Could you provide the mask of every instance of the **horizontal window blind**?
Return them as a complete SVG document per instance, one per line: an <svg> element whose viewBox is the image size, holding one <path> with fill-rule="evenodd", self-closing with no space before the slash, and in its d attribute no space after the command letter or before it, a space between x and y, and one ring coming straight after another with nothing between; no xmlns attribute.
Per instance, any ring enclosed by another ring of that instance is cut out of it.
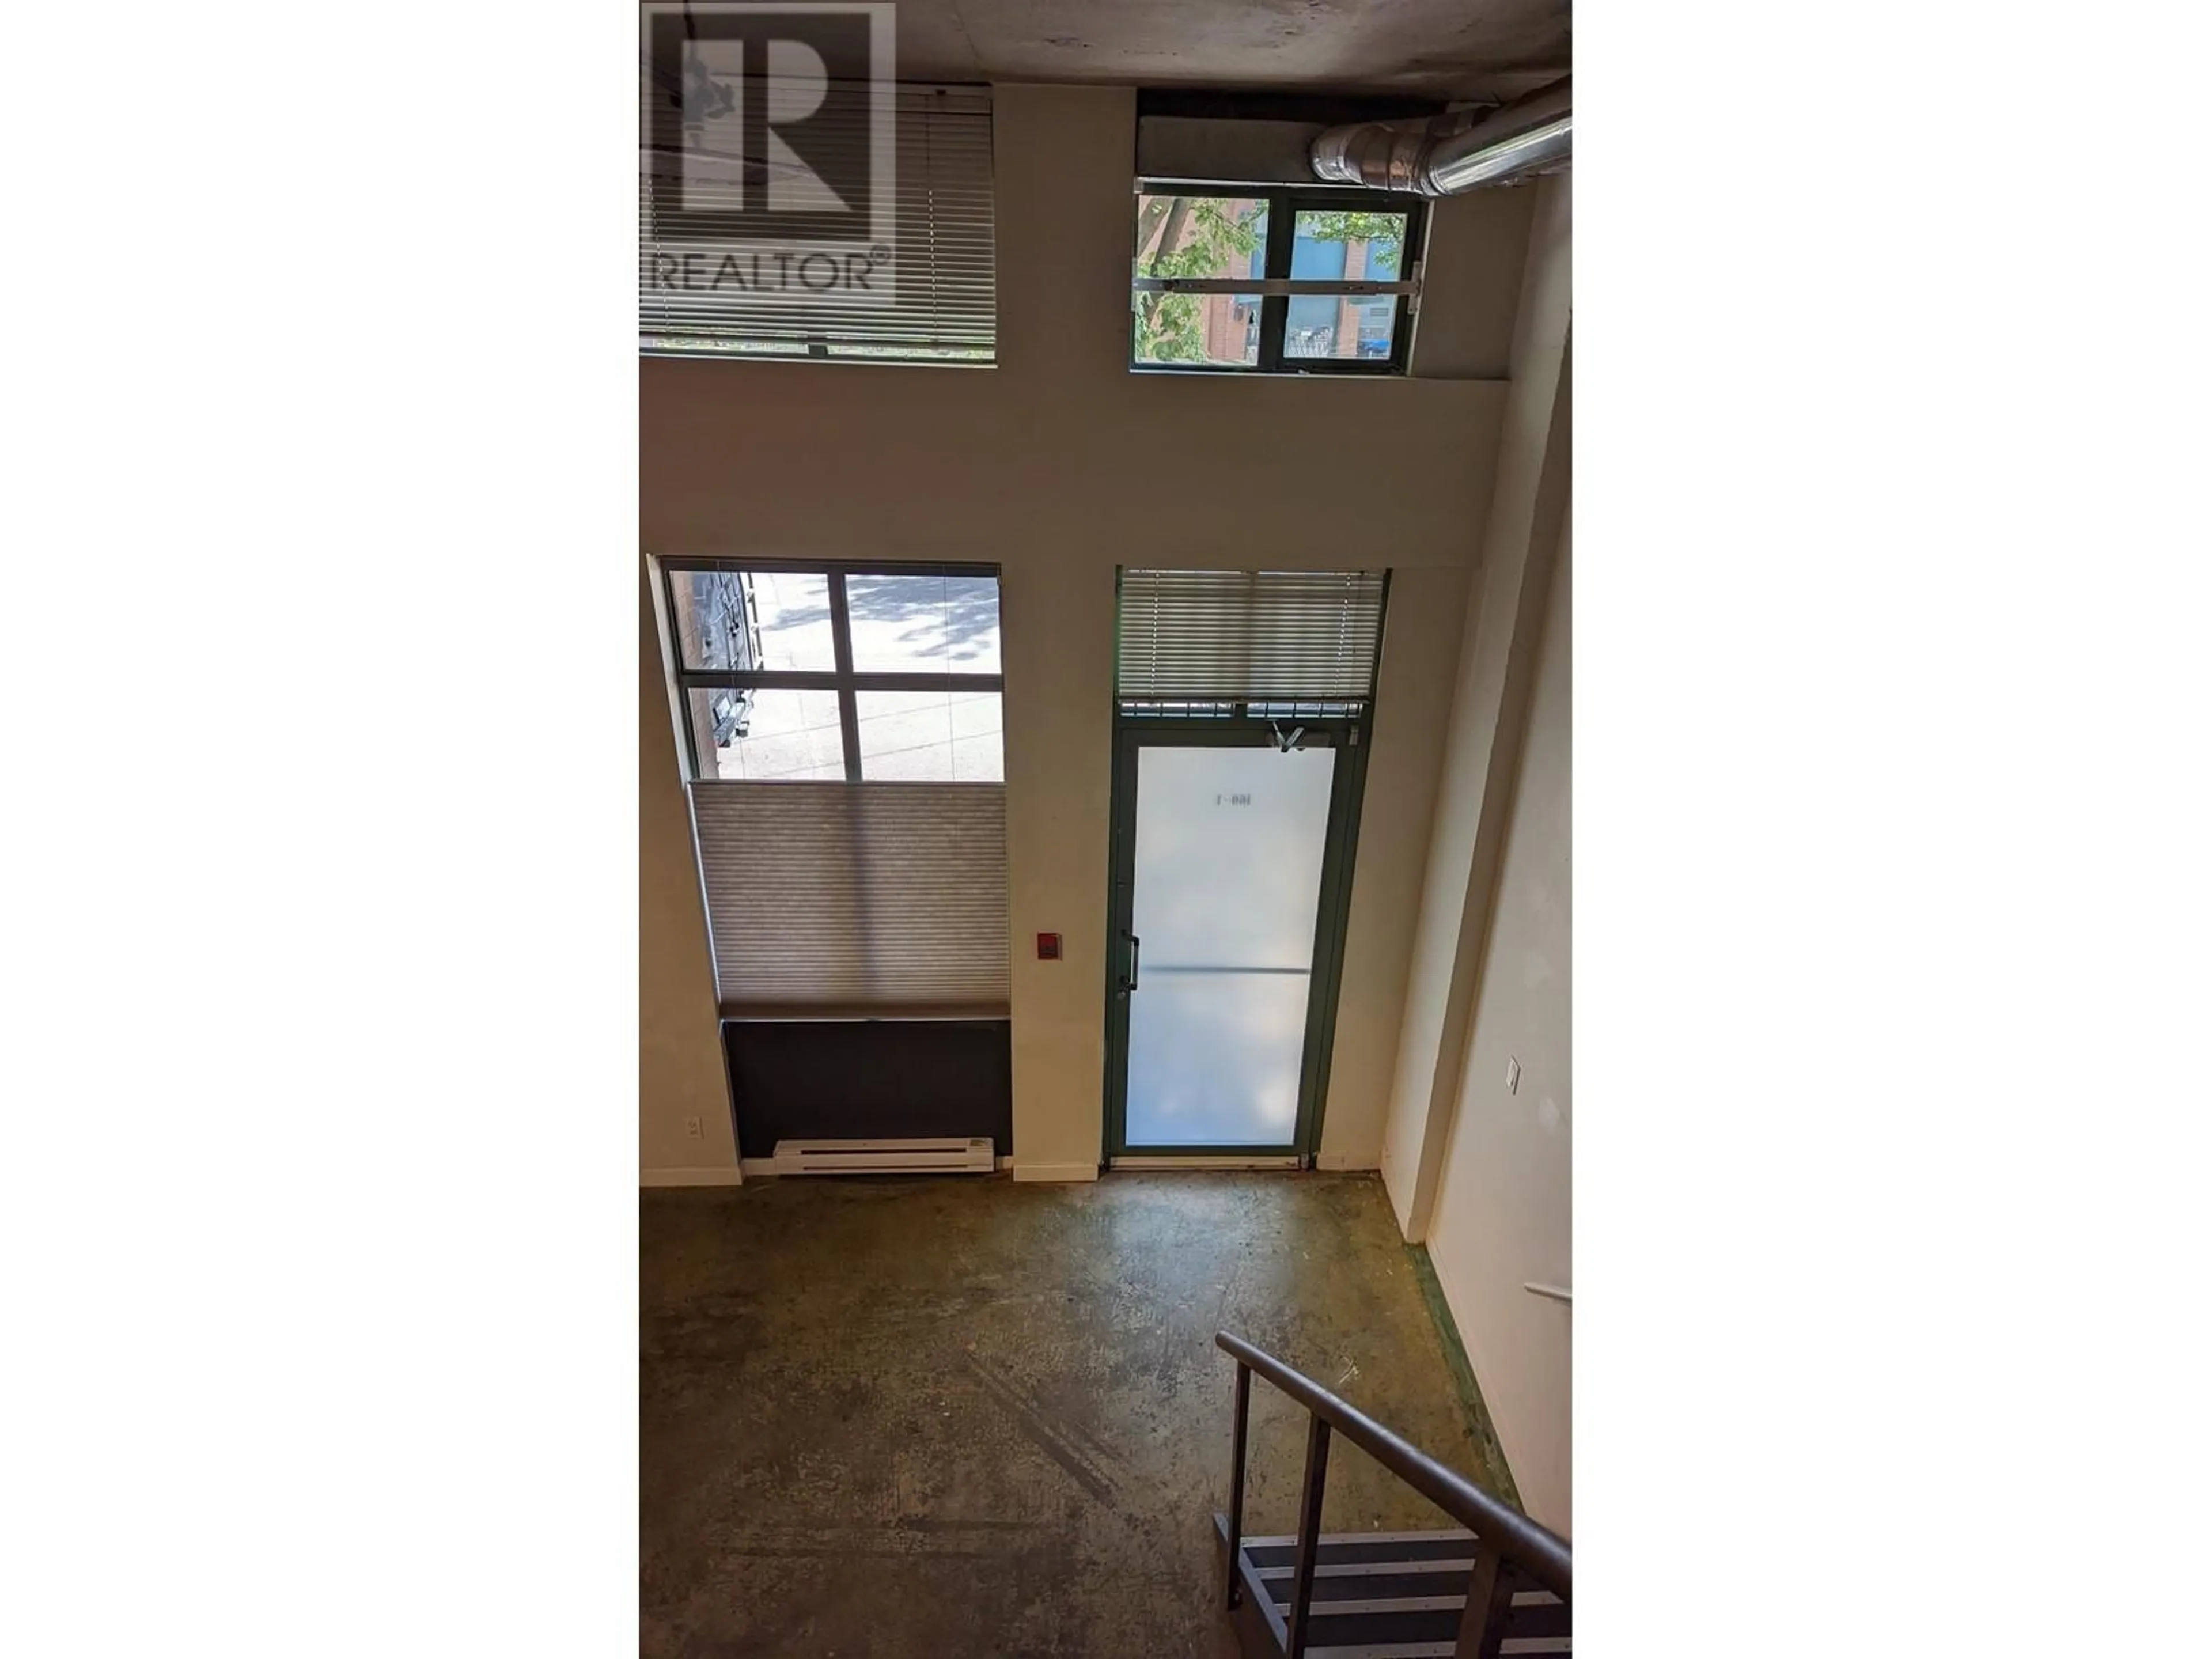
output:
<svg viewBox="0 0 2212 1659"><path fill-rule="evenodd" d="M1011 993L1003 784L698 781L690 789L720 1002L726 1012L1005 1008Z"/></svg>
<svg viewBox="0 0 2212 1659"><path fill-rule="evenodd" d="M1385 576L1380 572L1222 572L1125 569L1120 573L1115 696L1123 699L1364 700L1372 696L1382 635Z"/></svg>
<svg viewBox="0 0 2212 1659"><path fill-rule="evenodd" d="M657 281L654 256L701 245L655 242L647 201L656 175L671 190L684 162L648 147L640 176L640 345L647 353L993 361L996 349L991 105L989 88L901 87L896 99L894 305L860 305L834 294L802 304L761 301L736 288L714 292L686 292ZM738 214L737 157L726 185L712 178L714 164L691 163L684 195L684 209L713 216L718 200L730 204L726 222L732 234L762 239L791 234L771 213ZM865 155L870 140L862 120L830 126L825 114L809 125L809 155ZM648 76L643 82L647 102L662 94Z"/></svg>

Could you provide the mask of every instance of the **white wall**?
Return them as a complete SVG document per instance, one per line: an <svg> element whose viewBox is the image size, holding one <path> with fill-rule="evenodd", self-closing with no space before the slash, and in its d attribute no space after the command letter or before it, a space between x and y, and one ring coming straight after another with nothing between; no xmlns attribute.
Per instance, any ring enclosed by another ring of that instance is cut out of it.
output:
<svg viewBox="0 0 2212 1659"><path fill-rule="evenodd" d="M1444 1154L1427 1241L1433 1263L1525 1505L1534 1517L1564 1534L1571 1533L1571 1306L1526 1291L1528 1281L1571 1288L1571 579L1564 527L1544 617L1527 726L1480 973L1471 1040ZM1522 1066L1517 1091L1507 1090L1508 1059Z"/></svg>
<svg viewBox="0 0 2212 1659"><path fill-rule="evenodd" d="M1016 1173L1077 1179L1094 1171L1102 1138L1113 568L1117 565L1394 569L1392 602L1346 950L1346 969L1321 1152L1333 1167L1374 1167L1379 1156L1401 996L1468 575L1488 511L1506 384L1486 374L1507 360L1531 204L1509 191L1438 203L1428 293L1409 378L1364 380L1135 375L1127 372L1135 94L1126 88L1002 86L995 90L1000 362L996 368L649 360L641 363L641 542L646 554L993 560L1002 565L1012 983ZM644 982L706 984L694 920L669 907L643 917ZM689 1108L701 1061L647 1053L640 1102L649 1146ZM663 810L641 823L641 858L688 871L692 854L678 818ZM1033 934L1062 933L1063 960L1036 963Z"/></svg>

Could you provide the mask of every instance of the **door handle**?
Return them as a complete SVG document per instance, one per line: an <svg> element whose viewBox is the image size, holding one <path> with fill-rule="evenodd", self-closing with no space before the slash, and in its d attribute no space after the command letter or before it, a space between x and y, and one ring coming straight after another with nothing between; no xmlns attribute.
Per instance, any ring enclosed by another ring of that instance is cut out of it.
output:
<svg viewBox="0 0 2212 1659"><path fill-rule="evenodd" d="M1125 988L1129 992L1138 988L1140 962L1140 938L1132 933L1127 935L1130 947L1129 968Z"/></svg>

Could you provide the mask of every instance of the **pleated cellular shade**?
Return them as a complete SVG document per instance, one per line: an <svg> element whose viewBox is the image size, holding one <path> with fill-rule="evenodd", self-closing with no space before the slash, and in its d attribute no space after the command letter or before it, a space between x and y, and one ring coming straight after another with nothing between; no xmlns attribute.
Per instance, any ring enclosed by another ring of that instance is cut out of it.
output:
<svg viewBox="0 0 2212 1659"><path fill-rule="evenodd" d="M1120 573L1115 695L1125 699L1364 700L1372 697L1382 636L1385 577L1379 572L1228 572L1126 569Z"/></svg>
<svg viewBox="0 0 2212 1659"><path fill-rule="evenodd" d="M1003 784L698 781L690 789L720 1002L726 1012L1003 1012L1011 994Z"/></svg>
<svg viewBox="0 0 2212 1659"><path fill-rule="evenodd" d="M860 304L834 293L809 303L763 302L741 290L684 292L652 281L654 254L666 251L653 240L646 196L654 171L669 179L682 162L649 151L641 178L640 302L641 348L648 353L820 356L866 359L954 357L988 362L995 350L995 291L991 105L988 88L899 88L896 97L894 206L895 302L888 307ZM727 200L729 232L760 240L782 234L773 214L738 215L736 179L720 188L696 162L684 173L686 209L712 216L718 200ZM810 124L810 156L841 151L865 158L870 139L858 112L842 127L826 114ZM659 95L648 79L645 95Z"/></svg>

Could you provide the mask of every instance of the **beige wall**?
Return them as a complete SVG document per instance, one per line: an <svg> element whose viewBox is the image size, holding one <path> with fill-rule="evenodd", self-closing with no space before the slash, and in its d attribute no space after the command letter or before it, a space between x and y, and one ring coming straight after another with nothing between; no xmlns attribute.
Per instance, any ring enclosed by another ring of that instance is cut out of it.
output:
<svg viewBox="0 0 2212 1659"><path fill-rule="evenodd" d="M1571 580L1564 528L1545 613L1528 722L1479 984L1472 1036L1443 1158L1428 1239L1431 1257L1524 1504L1534 1516L1564 1534L1571 1533L1571 1305L1527 1291L1528 1281L1571 1289ZM1508 1059L1522 1066L1517 1091L1507 1090Z"/></svg>
<svg viewBox="0 0 2212 1659"><path fill-rule="evenodd" d="M1130 374L1127 366L1135 97L1121 88L1001 86L995 102L1000 364L990 369L857 364L646 361L641 366L642 543L646 553L991 560L1002 564L1017 1174L1077 1179L1095 1169L1102 1133L1113 568L1117 565L1394 568L1391 612L1346 951L1346 969L1321 1152L1335 1167L1374 1167L1379 1154L1398 1013L1475 533L1486 518L1506 385L1487 374L1506 361L1530 207L1516 191L1438 203L1432 247L1457 249L1452 269L1433 260L1409 379L1266 379ZM647 914L640 945L666 984L705 985L704 950L681 915ZM690 1062L664 1078L647 1053L642 1105L648 1124L688 1110ZM641 855L690 874L691 850L666 813L644 827ZM1063 960L1037 963L1030 942L1042 930L1064 934ZM645 757L670 768L646 793L674 784L673 747L665 736Z"/></svg>
<svg viewBox="0 0 2212 1659"><path fill-rule="evenodd" d="M1571 1287L1568 882L1570 610L1565 561L1571 466L1571 183L1560 176L1529 191L1529 232L1490 510L1466 609L1408 951L1380 1155L1386 1187L1408 1238L1425 1241L1529 1513L1563 1533L1570 1531L1571 1308L1525 1290L1528 1281ZM1517 1094L1504 1086L1509 1056L1524 1067Z"/></svg>
<svg viewBox="0 0 2212 1659"><path fill-rule="evenodd" d="M1568 179L1545 178L1534 190L1526 270L1510 357L1513 371L1497 451L1496 481L1450 694L1448 735L1437 786L1392 1074L1380 1167L1407 1237L1424 1239L1474 1011L1474 993L1525 713L1548 569L1571 486L1571 205Z"/></svg>
<svg viewBox="0 0 2212 1659"><path fill-rule="evenodd" d="M1379 1164L1436 788L1443 753L1448 702L1470 578L1467 568L1414 567L1394 572L1386 619L1386 640L1354 872L1331 1069L1317 1163L1324 1170L1374 1170Z"/></svg>
<svg viewBox="0 0 2212 1659"><path fill-rule="evenodd" d="M1094 689L1110 684L1110 629L1097 626L1098 615L1112 616L1114 574L1110 563L1079 560L1053 578L1009 569L1003 579L1002 609L1010 919L1015 939L1012 975L1013 1141L1017 1179L1089 1179L1097 1169L1104 1060L1103 1007L1110 811L1110 707ZM1061 961L1036 959L1032 935L1042 930L1063 933Z"/></svg>
<svg viewBox="0 0 2212 1659"><path fill-rule="evenodd" d="M678 746L657 625L649 595L641 583L640 722L640 929L639 995L641 1179L651 1184L718 1184L738 1180L738 1160L718 1030L707 933L690 832L688 801L678 767ZM700 1135L690 1134L688 1119L699 1120Z"/></svg>

